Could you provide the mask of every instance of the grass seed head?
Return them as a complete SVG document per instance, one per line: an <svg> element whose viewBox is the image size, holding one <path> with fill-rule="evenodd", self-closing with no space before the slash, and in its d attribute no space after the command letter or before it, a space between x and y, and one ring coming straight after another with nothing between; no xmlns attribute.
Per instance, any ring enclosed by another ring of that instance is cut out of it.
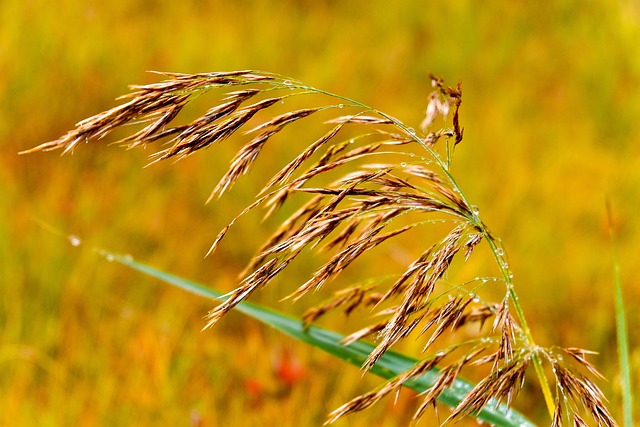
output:
<svg viewBox="0 0 640 427"><path fill-rule="evenodd" d="M446 421L476 413L493 401L511 403L521 389L528 367L545 355L552 367L557 388L552 426L563 425L563 409L574 411L571 420L574 426L587 425L576 410L582 406L600 426L615 426L602 392L581 370L602 378L586 357L590 352L572 347L562 350L571 364L534 344L513 290L507 267L500 265L508 292L501 304L478 304L475 293L462 286L451 286L445 279L456 258L468 259L481 241L488 240L498 260L496 241L457 186L449 167L453 149L463 140L464 129L459 125L463 86L447 87L442 79L430 74L434 90L429 96L421 135L391 116L353 101L345 105L358 111L324 120L325 131L288 162L257 192L259 196L219 233L208 252L212 253L238 219L257 207L264 208L268 217L294 198L311 198L290 214L250 260L236 288L208 314L206 328L211 327L232 308L269 283L303 252L318 249L329 257L290 297L297 299L324 286L365 255L391 241L398 241L429 223L429 218L448 218L451 226L444 236L425 243L421 253L383 289L383 285L350 288L337 292L334 299L307 312L303 319L306 327L330 311L341 309L348 315L361 308L377 309L380 319L343 339L346 344L373 335L379 340L362 367L368 371L388 350L417 330L418 337L429 332L423 339L423 352L431 351L442 335L455 334L465 323L478 322L483 340L467 340L424 357L411 369L395 377L376 390L357 397L329 414L328 424L345 415L365 409L448 359L414 415L416 421L454 383L463 369L479 365L490 371L458 404ZM125 125L146 124L118 142L133 147L165 142L151 157L152 163L172 158L178 160L235 135L249 139L242 146L209 198L222 195L255 166L268 141L292 124L344 106L344 98L268 73L245 70L198 74L162 73L166 80L145 85L134 85L118 106L78 122L77 126L57 139L24 152L59 150L71 152L80 144L104 139L114 130ZM218 104L190 122L177 124L181 111L198 95L208 92L223 92ZM324 103L277 114L271 112L284 98L313 95ZM447 120L452 110L451 126L433 130L434 123ZM437 151L437 142L446 139L446 159ZM495 317L488 331L482 327L489 318ZM430 162L438 166L433 170L425 166ZM512 304L519 323L511 315ZM545 391L546 379L540 381Z"/></svg>

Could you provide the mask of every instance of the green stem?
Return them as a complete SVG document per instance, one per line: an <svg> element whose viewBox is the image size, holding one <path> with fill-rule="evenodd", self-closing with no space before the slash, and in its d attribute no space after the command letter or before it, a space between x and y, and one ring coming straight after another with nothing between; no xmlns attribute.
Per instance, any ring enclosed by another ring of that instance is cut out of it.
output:
<svg viewBox="0 0 640 427"><path fill-rule="evenodd" d="M519 321L526 344L531 351L534 368L540 384L547 408L551 418L553 418L555 407L553 396L547 377L544 372L542 365L542 361L539 354L540 349L535 342L514 288L510 271L504 260L503 256L499 255L499 250L503 250L498 245L485 226L480 221L482 232L492 251L504 280L506 285L509 298L512 303Z"/></svg>
<svg viewBox="0 0 640 427"><path fill-rule="evenodd" d="M629 344L623 292L619 261L618 260L613 217L608 199L606 204L612 256L614 271L614 286L616 330L621 377L624 427L631 427L633 424L633 392L631 382L632 375L629 354Z"/></svg>
<svg viewBox="0 0 640 427"><path fill-rule="evenodd" d="M480 232L488 243L498 266L507 288L508 295L522 329L522 333L527 347L531 353L535 372L538 378L549 414L553 418L555 407L553 396L548 380L544 372L540 355L540 348L535 342L514 288L511 273L508 266L500 253L503 249L499 247L495 239L481 220L477 213L473 212L469 220ZM295 82L291 87L321 94L341 100L354 107L359 107L373 112L390 121L397 127L402 130L427 151L438 165L451 184L454 189L467 206L472 206L451 173L447 162L440 157L439 153L427 145L417 134L414 130L391 116L367 105L346 97L308 86Z"/></svg>

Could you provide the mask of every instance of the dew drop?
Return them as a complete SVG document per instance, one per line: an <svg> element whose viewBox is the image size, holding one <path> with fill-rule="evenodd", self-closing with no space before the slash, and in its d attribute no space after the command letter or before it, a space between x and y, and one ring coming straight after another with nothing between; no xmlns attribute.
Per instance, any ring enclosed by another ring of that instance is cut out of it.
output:
<svg viewBox="0 0 640 427"><path fill-rule="evenodd" d="M343 104L339 104L338 107L338 108L342 108L345 106Z"/></svg>
<svg viewBox="0 0 640 427"><path fill-rule="evenodd" d="M81 244L81 239L78 237L74 235L69 235L68 238L69 242L72 246L77 247Z"/></svg>
<svg viewBox="0 0 640 427"><path fill-rule="evenodd" d="M349 143L351 144L355 143L355 140L354 139L350 139Z"/></svg>
<svg viewBox="0 0 640 427"><path fill-rule="evenodd" d="M404 168L405 167L408 165L404 162L403 162L399 164L401 165L400 166Z"/></svg>
<svg viewBox="0 0 640 427"><path fill-rule="evenodd" d="M474 214L474 215L478 215L479 213L479 208L475 205L472 206L472 210Z"/></svg>
<svg viewBox="0 0 640 427"><path fill-rule="evenodd" d="M112 254L106 254L106 256L105 257L108 262L113 262L115 258L114 257Z"/></svg>
<svg viewBox="0 0 640 427"><path fill-rule="evenodd" d="M292 86L292 84L290 80L285 80L284 82L283 80L283 85L288 86L288 87Z"/></svg>
<svg viewBox="0 0 640 427"><path fill-rule="evenodd" d="M480 301L480 297L476 296L473 298L473 302L475 303L479 303Z"/></svg>
<svg viewBox="0 0 640 427"><path fill-rule="evenodd" d="M504 257L504 250L501 248L497 248L496 252L498 256L502 257L503 255Z"/></svg>
<svg viewBox="0 0 640 427"><path fill-rule="evenodd" d="M416 134L416 132L414 128L409 128L407 129L408 131L411 136L415 136Z"/></svg>

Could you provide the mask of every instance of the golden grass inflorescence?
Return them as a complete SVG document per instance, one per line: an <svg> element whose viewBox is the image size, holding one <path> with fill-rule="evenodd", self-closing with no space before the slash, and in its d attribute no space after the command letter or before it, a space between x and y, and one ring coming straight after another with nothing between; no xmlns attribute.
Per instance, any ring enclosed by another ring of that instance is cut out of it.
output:
<svg viewBox="0 0 640 427"><path fill-rule="evenodd" d="M600 376L585 356L591 352L575 348L543 348L535 344L518 301L503 248L479 217L477 209L469 203L451 173L450 167L455 149L462 141L464 132L460 124L461 84L450 88L439 78L430 74L433 88L419 133L389 115L355 101L314 88L273 73L245 70L239 71L194 74L164 73L166 80L153 84L131 86L132 92L122 97L124 104L84 120L60 138L26 151L73 150L82 143L105 138L115 129L128 124L145 124L141 129L117 142L132 148L165 142L151 157L152 163L167 159L181 159L234 135L270 108L293 96L312 96L327 101L317 106L295 109L264 119L243 134L253 136L238 152L208 200L220 196L251 168L268 141L289 125L323 112L354 110L354 114L341 114L323 122L327 130L281 169L261 189L254 200L217 235L209 252L213 253L237 219L259 206L270 216L293 197L306 196L307 201L285 219L248 264L236 289L208 314L206 328L213 326L233 307L270 282L304 251L316 248L329 259L287 297L297 300L322 288L362 256L382 244L429 222L429 215L447 219L451 227L444 237L427 244L422 253L385 287L376 285L354 286L337 292L335 298L307 312L303 319L307 326L329 311L341 309L348 314L364 308L374 312L378 321L348 335L346 343L372 336L378 343L362 367L368 371L385 352L413 333L424 340L422 359L415 367L369 393L353 399L329 415L328 422L368 407L436 366L440 367L439 379L422 397L423 401L413 417L416 421L469 366L487 366L487 373L448 416L447 421L475 413L495 400L511 403L523 385L526 371L533 365L555 426L566 420L575 425L587 425L579 413L587 412L599 426L616 426L601 390L586 374ZM448 285L443 279L455 258L467 259L484 239L495 256L506 292L500 303L485 302L475 294L485 281L471 281L473 287ZM200 94L211 91L225 91L215 106L189 123L173 124L176 118L186 105ZM478 324L483 336L444 347L435 345L439 337L469 324ZM543 364L551 368L555 391L550 388ZM357 133L356 137L342 138L347 128ZM369 160L382 157L393 160L383 163ZM440 120L444 125L442 129L430 130ZM348 172L335 179L336 170ZM328 181L316 183L322 177L333 177ZM397 157L408 156L408 161L396 161Z"/></svg>

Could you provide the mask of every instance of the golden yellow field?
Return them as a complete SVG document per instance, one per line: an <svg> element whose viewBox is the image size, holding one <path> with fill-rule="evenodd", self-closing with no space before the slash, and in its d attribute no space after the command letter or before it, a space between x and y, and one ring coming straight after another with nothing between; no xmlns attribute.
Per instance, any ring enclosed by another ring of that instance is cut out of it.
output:
<svg viewBox="0 0 640 427"><path fill-rule="evenodd" d="M0 259L0 426L126 425L251 426L321 426L330 410L382 382L351 367L232 312L212 330L201 332L203 317L214 304L167 287L99 257L91 248L108 248L224 291L231 290L240 271L270 231L258 221L244 221L214 257L203 258L219 230L249 202L267 175L259 166L297 153L308 137L289 132L230 193L214 203L204 203L238 147L233 139L175 164L163 162L144 169L148 152L98 144L79 147L73 155L59 156L59 152L18 156L18 152L59 137L78 121L116 105L114 98L126 92L128 84L158 81L148 70L195 72L252 69L273 71L369 104L415 127L421 122L431 88L428 71L444 77L450 85L461 79L465 93L460 116L466 137L457 150L453 172L483 217L507 248L518 294L539 344L587 348L601 354L591 359L609 381L600 383L617 418L622 412L614 310L613 265L606 211L607 200L611 204L628 316L634 384L640 380L639 307L640 117L640 5L632 1L477 2L460 0L441 2L403 1L183 1L131 0L126 2L7 0L0 2ZM419 403L409 391L334 424L340 426L405 426ZM294 304L278 300L301 283L308 271L301 267L251 299L299 316L322 295ZM541 425L550 424L540 391L527 386L514 406ZM335 314L322 324L346 332L343 318ZM348 278L363 280L369 267L364 267ZM70 233L83 239L79 248L68 243ZM432 417L425 416L418 425L439 425ZM464 271L488 268L478 263Z"/></svg>

